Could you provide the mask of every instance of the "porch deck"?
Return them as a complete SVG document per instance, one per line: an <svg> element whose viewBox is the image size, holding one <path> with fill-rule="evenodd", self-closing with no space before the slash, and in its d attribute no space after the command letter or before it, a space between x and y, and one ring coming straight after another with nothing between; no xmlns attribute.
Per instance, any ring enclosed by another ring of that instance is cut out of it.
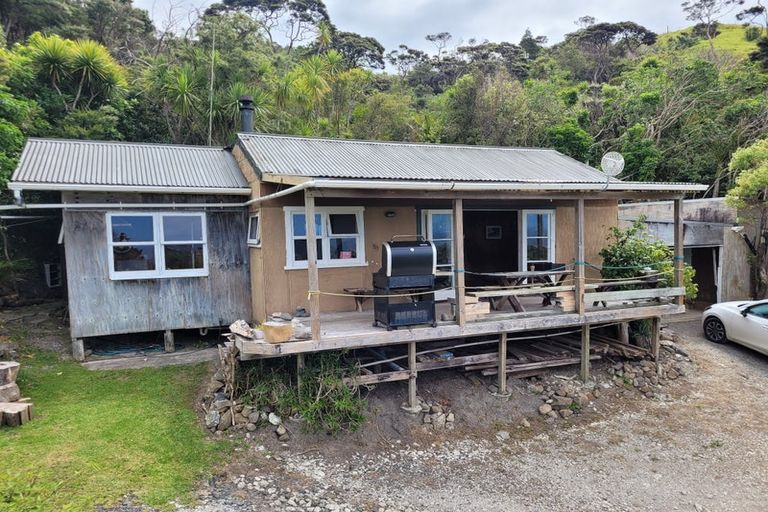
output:
<svg viewBox="0 0 768 512"><path fill-rule="evenodd" d="M462 326L453 321L438 322L437 327L417 326L389 331L372 325L373 311L334 313L321 314L320 339L293 341L277 344L239 339L235 343L244 358L267 357L340 349L353 349L478 336L539 330L555 329L620 322L684 313L685 307L667 299L633 304L621 303L610 303L606 306L591 306L581 315L574 312L565 312L559 307L536 307L536 298L530 297L525 301L530 303L525 312L517 313L506 310L496 311L477 319L468 321ZM448 305L442 302L438 307L438 318L448 310Z"/></svg>

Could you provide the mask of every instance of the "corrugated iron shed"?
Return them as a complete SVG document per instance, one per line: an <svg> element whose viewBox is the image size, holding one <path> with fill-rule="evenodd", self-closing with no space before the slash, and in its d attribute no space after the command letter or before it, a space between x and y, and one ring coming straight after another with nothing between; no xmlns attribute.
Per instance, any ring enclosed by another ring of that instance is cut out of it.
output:
<svg viewBox="0 0 768 512"><path fill-rule="evenodd" d="M230 152L222 148L157 144L30 138L26 143L17 168L13 174L9 188L16 189L46 188L52 190L64 190L78 187L108 190L114 188L141 191L165 191L196 192L249 193L248 184Z"/></svg>
<svg viewBox="0 0 768 512"><path fill-rule="evenodd" d="M432 181L467 181L553 183L606 183L606 176L598 170L551 149L512 148L384 142L299 137L278 135L241 133L237 139L252 162L261 173L307 177L362 179L386 179Z"/></svg>

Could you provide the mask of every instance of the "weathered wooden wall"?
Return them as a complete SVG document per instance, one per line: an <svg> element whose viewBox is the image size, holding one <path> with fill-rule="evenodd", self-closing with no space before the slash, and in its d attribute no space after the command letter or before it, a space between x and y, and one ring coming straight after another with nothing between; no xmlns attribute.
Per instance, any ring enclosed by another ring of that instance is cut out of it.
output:
<svg viewBox="0 0 768 512"><path fill-rule="evenodd" d="M208 239L209 273L207 277L174 278L115 281L109 279L106 211L120 211L117 204L115 210L66 210L63 215L71 334L73 338L174 329L198 328L226 325L239 318L249 318L251 314L250 282L246 241L246 213L241 209L220 210L206 209ZM68 202L94 203L109 202L147 202L147 211L152 211L151 202L242 202L242 198L228 197L165 195L69 194L63 199ZM132 207L131 212L142 211Z"/></svg>

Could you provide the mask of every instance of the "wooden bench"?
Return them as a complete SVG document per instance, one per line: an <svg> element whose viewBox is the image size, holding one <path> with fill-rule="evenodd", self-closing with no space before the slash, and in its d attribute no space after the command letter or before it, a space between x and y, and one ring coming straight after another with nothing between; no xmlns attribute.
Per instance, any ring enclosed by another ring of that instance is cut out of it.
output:
<svg viewBox="0 0 768 512"><path fill-rule="evenodd" d="M491 290L467 293L467 295L479 298L518 296L525 296L538 295L546 293L554 293L564 291L574 291L574 286L539 286L537 287L528 287L515 289L501 290Z"/></svg>
<svg viewBox="0 0 768 512"><path fill-rule="evenodd" d="M374 294L374 290L369 288L344 288L344 292L350 294L354 296L356 311L361 313L363 310L363 305L368 298Z"/></svg>

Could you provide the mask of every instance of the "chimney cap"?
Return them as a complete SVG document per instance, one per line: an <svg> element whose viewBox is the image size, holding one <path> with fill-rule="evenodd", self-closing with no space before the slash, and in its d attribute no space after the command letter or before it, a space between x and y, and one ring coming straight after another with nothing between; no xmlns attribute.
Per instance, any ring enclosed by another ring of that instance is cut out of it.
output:
<svg viewBox="0 0 768 512"><path fill-rule="evenodd" d="M247 96L242 96L239 98L240 108L243 109L253 110L254 109L253 104L253 97L249 95L245 95Z"/></svg>

